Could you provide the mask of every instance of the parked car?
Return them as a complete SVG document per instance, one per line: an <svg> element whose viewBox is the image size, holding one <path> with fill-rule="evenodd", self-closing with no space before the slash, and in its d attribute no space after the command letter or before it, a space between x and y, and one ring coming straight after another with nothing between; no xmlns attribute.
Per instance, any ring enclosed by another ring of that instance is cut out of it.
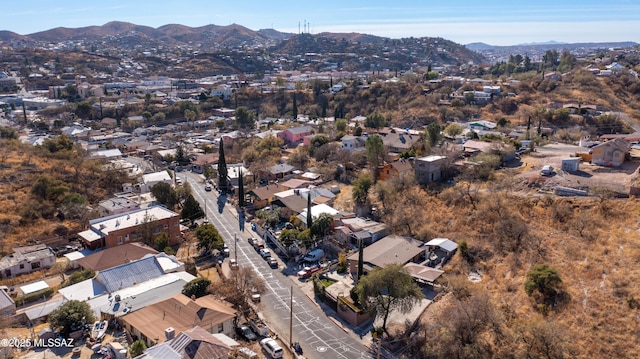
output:
<svg viewBox="0 0 640 359"><path fill-rule="evenodd" d="M247 323L242 323L237 327L237 331L241 336L250 341L258 339L256 335L252 330Z"/></svg>
<svg viewBox="0 0 640 359"><path fill-rule="evenodd" d="M223 248L222 252L224 256L229 256L230 254L230 250L227 244L225 244L227 243L223 244Z"/></svg>
<svg viewBox="0 0 640 359"><path fill-rule="evenodd" d="M233 258L232 257L229 261L229 265L231 269L238 269L239 267L237 261Z"/></svg>
<svg viewBox="0 0 640 359"><path fill-rule="evenodd" d="M251 237L249 238L248 239L248 243L253 246L255 247L255 243L259 240L257 238Z"/></svg>
<svg viewBox="0 0 640 359"><path fill-rule="evenodd" d="M270 256L267 260L268 264L273 268L278 268L278 263L276 259L277 258L271 257Z"/></svg>
<svg viewBox="0 0 640 359"><path fill-rule="evenodd" d="M206 189L204 190L208 192L212 191L212 187L209 185L205 185L204 189Z"/></svg>
<svg viewBox="0 0 640 359"><path fill-rule="evenodd" d="M311 277L312 274L320 270L322 268L321 267L317 265L312 265L314 266L307 266L305 267L297 273L298 278L301 279L305 279Z"/></svg>
<svg viewBox="0 0 640 359"><path fill-rule="evenodd" d="M278 359L283 357L283 350L280 346L274 339L270 338L265 338L260 341L260 343L261 347L268 353L271 358Z"/></svg>
<svg viewBox="0 0 640 359"><path fill-rule="evenodd" d="M271 253L269 249L265 248L261 248L259 251L260 255L265 259L271 257Z"/></svg>

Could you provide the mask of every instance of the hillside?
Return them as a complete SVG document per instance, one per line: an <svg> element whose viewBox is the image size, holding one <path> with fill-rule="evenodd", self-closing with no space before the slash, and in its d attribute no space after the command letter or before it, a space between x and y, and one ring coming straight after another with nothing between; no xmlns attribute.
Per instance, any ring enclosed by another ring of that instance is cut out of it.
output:
<svg viewBox="0 0 640 359"><path fill-rule="evenodd" d="M91 214L87 209L87 205L96 203L118 189L126 178L120 176L116 173L109 173L101 168L101 162L88 160L75 150L61 150L54 153L46 149L22 144L12 139L2 139L3 154L0 158L0 209L0 254L10 253L12 247L58 236L68 238L82 229Z"/></svg>

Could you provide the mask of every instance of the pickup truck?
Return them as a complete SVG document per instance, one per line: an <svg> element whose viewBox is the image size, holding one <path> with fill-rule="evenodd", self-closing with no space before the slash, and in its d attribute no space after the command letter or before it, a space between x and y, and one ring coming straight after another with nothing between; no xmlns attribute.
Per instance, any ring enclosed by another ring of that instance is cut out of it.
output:
<svg viewBox="0 0 640 359"><path fill-rule="evenodd" d="M301 279L305 279L311 277L312 274L320 270L322 268L321 267L317 265L312 265L314 266L307 266L305 267L297 273L298 278Z"/></svg>

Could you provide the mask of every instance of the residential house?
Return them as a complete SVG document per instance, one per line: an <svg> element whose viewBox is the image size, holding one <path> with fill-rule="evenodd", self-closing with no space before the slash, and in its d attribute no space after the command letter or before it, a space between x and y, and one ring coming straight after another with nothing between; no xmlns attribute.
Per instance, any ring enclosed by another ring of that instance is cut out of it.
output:
<svg viewBox="0 0 640 359"><path fill-rule="evenodd" d="M281 163L272 166L268 168L268 172L266 174L269 179L283 179L288 177L292 175L295 168L294 166L285 163Z"/></svg>
<svg viewBox="0 0 640 359"><path fill-rule="evenodd" d="M277 134L278 137L282 139L285 143L289 144L302 143L304 137L310 135L313 129L309 126L300 126L298 127L292 127L285 130Z"/></svg>
<svg viewBox="0 0 640 359"><path fill-rule="evenodd" d="M504 163L515 159L515 147L512 145L508 145L501 141L493 141L491 142L474 140L470 140L465 142L462 146L464 153L469 155L474 156L480 153L494 154L500 156L502 163Z"/></svg>
<svg viewBox="0 0 640 359"><path fill-rule="evenodd" d="M284 188L280 186L276 183L277 184L271 184L253 189L246 194L251 198L251 202L253 203L254 209L258 210L268 206L275 198L275 193L282 192Z"/></svg>
<svg viewBox="0 0 640 359"><path fill-rule="evenodd" d="M591 163L603 166L612 166L616 167L621 165L625 162L625 158L630 146L629 142L625 139L621 138L617 138L600 144L591 149L592 157Z"/></svg>
<svg viewBox="0 0 640 359"><path fill-rule="evenodd" d="M30 273L34 271L51 267L55 263L56 259L55 254L51 248L43 244L18 247L13 248L13 253L1 258L0 261L0 278L12 278L19 275Z"/></svg>
<svg viewBox="0 0 640 359"><path fill-rule="evenodd" d="M489 121L485 120L478 120L480 121L475 121L467 123L467 127L472 130L478 130L489 131L494 130L497 126L498 125L494 122Z"/></svg>
<svg viewBox="0 0 640 359"><path fill-rule="evenodd" d="M218 164L218 154L207 154L197 155L195 159L192 163L192 171L196 173L203 174L207 168L212 168L213 166Z"/></svg>
<svg viewBox="0 0 640 359"><path fill-rule="evenodd" d="M196 326L201 327L209 333L222 333L228 336L234 335L234 321L237 315L231 304L217 299L212 295L208 295L195 299L190 298L182 294L177 294L172 297L145 307L122 317L123 326L133 335L144 341L149 347L167 341L167 336L171 337L175 333L182 333Z"/></svg>
<svg viewBox="0 0 640 359"><path fill-rule="evenodd" d="M311 215L312 219L317 218L323 214L327 214L331 216L334 216L340 212L329 205L323 204L318 204L320 205L315 205L311 207ZM306 207L297 217L302 223L305 228L307 224L307 211Z"/></svg>
<svg viewBox="0 0 640 359"><path fill-rule="evenodd" d="M427 260L432 261L438 261L438 263L443 263L451 258L459 246L454 242L449 239L445 238L435 238L425 243L426 251L426 256Z"/></svg>
<svg viewBox="0 0 640 359"><path fill-rule="evenodd" d="M358 136L346 135L341 138L341 148L345 150L350 151L360 150L365 148L366 137L362 136Z"/></svg>
<svg viewBox="0 0 640 359"><path fill-rule="evenodd" d="M349 230L343 232L348 236L347 241L356 246L361 239L366 247L367 246L381 239L389 234L389 228L387 224L360 217L343 217L337 222ZM347 244L343 237L339 240L345 244Z"/></svg>
<svg viewBox="0 0 640 359"><path fill-rule="evenodd" d="M5 290L0 288L0 317L13 316L16 312L16 307L15 303L9 294Z"/></svg>
<svg viewBox="0 0 640 359"><path fill-rule="evenodd" d="M465 101L470 104L482 105L491 102L492 98L492 94L482 91L464 91L461 99Z"/></svg>
<svg viewBox="0 0 640 359"><path fill-rule="evenodd" d="M388 148L389 152L396 153L400 153L408 151L412 149L418 149L424 146L424 142L421 136L409 133L397 132L392 132L383 137L383 144Z"/></svg>
<svg viewBox="0 0 640 359"><path fill-rule="evenodd" d="M264 139L271 136L275 137L279 137L278 134L283 131L279 130L273 130L271 129L269 130L255 134L254 136L261 139Z"/></svg>
<svg viewBox="0 0 640 359"><path fill-rule="evenodd" d="M76 260L76 263L83 269L87 269L95 271L101 271L124 264L141 259L142 258L149 254L154 255L159 254L159 252L149 246L138 242L133 243L127 243L120 246L104 249L83 257Z"/></svg>
<svg viewBox="0 0 640 359"><path fill-rule="evenodd" d="M96 316L111 318L120 317L180 293L186 284L193 280L194 276L182 270L185 266L174 257L162 253L155 255L148 255L140 259L97 272L96 276L86 280L58 290L65 300L79 300L87 302Z"/></svg>
<svg viewBox="0 0 640 359"><path fill-rule="evenodd" d="M447 158L446 156L434 155L420 157L415 159L414 171L416 180L419 184L426 185L426 184L439 181L445 177L445 166Z"/></svg>
<svg viewBox="0 0 640 359"><path fill-rule="evenodd" d="M173 183L173 179L170 174L166 171L160 171L143 175L140 183L139 184L140 191L143 193L150 192L151 188L156 184L162 182L166 183L171 185Z"/></svg>
<svg viewBox="0 0 640 359"><path fill-rule="evenodd" d="M409 173L413 172L413 167L410 160L402 158L397 160L390 163L387 163L379 169L378 174L378 180L383 181L396 177L402 177Z"/></svg>
<svg viewBox="0 0 640 359"><path fill-rule="evenodd" d="M198 326L196 326L176 335L174 327L165 331L165 337L167 341L149 348L145 350L143 354L135 358L138 359L181 359L185 358L194 359L225 359L232 358L231 353L234 348L239 348L240 344L224 334L212 334Z"/></svg>
<svg viewBox="0 0 640 359"><path fill-rule="evenodd" d="M218 109L213 109L212 112L214 116L218 116L222 117L229 118L233 117L235 115L235 111L234 109L222 108L216 108Z"/></svg>
<svg viewBox="0 0 640 359"><path fill-rule="evenodd" d="M129 198L123 197L114 197L109 199L99 202L98 207L99 213L101 217L109 216L132 211L140 208L139 203Z"/></svg>
<svg viewBox="0 0 640 359"><path fill-rule="evenodd" d="M379 267L382 268L390 264L397 264L404 265L410 262L422 262L425 255L425 249L422 242L412 238L393 235L389 235L364 248L363 251L364 271L367 272ZM347 258L349 269L352 275L357 274L358 263L359 259L359 253L355 252Z"/></svg>
<svg viewBox="0 0 640 359"><path fill-rule="evenodd" d="M307 198L297 194L291 194L284 196L281 195L282 192L275 195L277 196L271 204L275 206L280 207L279 217L283 220L288 221L291 216L295 216L299 214L304 211L307 206ZM294 192L290 190L285 192L287 193Z"/></svg>
<svg viewBox="0 0 640 359"><path fill-rule="evenodd" d="M104 247L114 247L125 243L145 240L149 240L149 235L154 238L164 232L169 236L169 245L179 244L180 238L179 214L159 205L146 208L91 220L89 223L90 229L77 233L86 246L92 249Z"/></svg>

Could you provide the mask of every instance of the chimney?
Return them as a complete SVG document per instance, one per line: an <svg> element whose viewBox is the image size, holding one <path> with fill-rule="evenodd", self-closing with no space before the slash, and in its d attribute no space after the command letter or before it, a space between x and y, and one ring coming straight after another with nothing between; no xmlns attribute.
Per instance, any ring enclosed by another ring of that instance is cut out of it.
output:
<svg viewBox="0 0 640 359"><path fill-rule="evenodd" d="M175 330L173 327L169 327L165 329L165 336L166 340L170 340L174 338L175 336Z"/></svg>

